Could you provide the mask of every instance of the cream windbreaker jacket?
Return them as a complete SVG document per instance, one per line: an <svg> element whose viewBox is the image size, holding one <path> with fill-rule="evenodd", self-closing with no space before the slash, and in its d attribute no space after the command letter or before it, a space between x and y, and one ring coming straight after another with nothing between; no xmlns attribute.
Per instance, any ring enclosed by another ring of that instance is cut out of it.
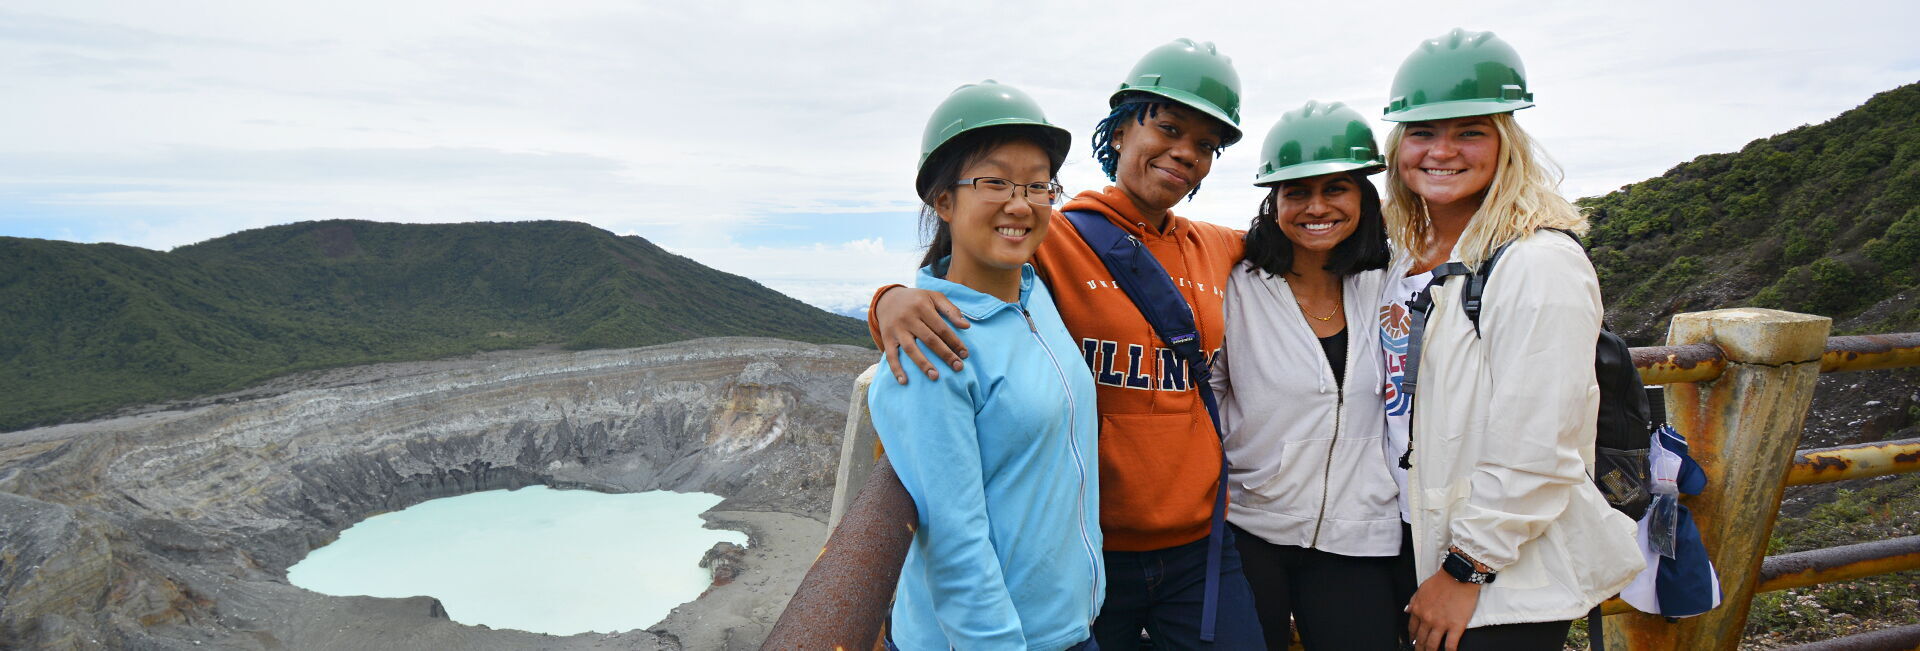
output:
<svg viewBox="0 0 1920 651"><path fill-rule="evenodd" d="M1591 482L1599 391L1592 367L1603 310L1596 275L1580 244L1562 233L1542 229L1510 245L1485 287L1478 337L1457 299L1467 278L1454 277L1432 290L1434 305L1425 335L1415 399L1409 494L1418 581L1433 575L1450 544L1498 572L1496 580L1482 590L1469 627L1575 619L1628 584L1644 565L1635 543L1636 524L1610 507Z"/></svg>
<svg viewBox="0 0 1920 651"><path fill-rule="evenodd" d="M1389 471L1384 450L1383 363L1376 315L1387 270L1366 271L1343 279L1343 308L1347 324L1348 346L1345 384L1337 384L1331 367L1286 281L1243 261L1230 275L1224 300L1225 332L1223 349L1214 362L1212 381L1220 404L1225 450L1230 461L1228 521L1271 543L1317 549L1347 556L1393 556L1400 552L1399 490Z"/></svg>

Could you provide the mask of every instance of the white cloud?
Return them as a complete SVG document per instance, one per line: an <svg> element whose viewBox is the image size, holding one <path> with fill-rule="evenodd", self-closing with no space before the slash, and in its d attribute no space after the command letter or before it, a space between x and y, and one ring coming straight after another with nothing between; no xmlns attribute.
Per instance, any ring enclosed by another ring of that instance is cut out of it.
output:
<svg viewBox="0 0 1920 651"><path fill-rule="evenodd" d="M884 274L866 260L907 263L889 273L906 278L914 256L904 247L862 257L844 236L825 241L804 230L788 243L732 247L741 231L795 215L912 211L911 168L925 114L956 85L990 77L1028 89L1077 140L1063 179L1075 191L1105 185L1086 152L1088 131L1104 112L1106 95L1139 54L1178 35L1215 41L1243 75L1245 141L1219 160L1198 199L1175 210L1191 217L1243 227L1260 197L1248 184L1268 125L1309 98L1345 101L1375 115L1396 66L1417 41L1456 26L1495 30L1521 50L1541 105L1520 118L1568 170L1568 195L1596 194L1663 172L1678 163L1837 114L1877 92L1920 78L1920 47L1906 32L1920 17L1920 4L1895 0L1819 5L1785 2L1457 3L1437 17L1429 3L1390 2L1357 10L1341 4L1229 3L1173 7L1164 3L853 3L393 0L306 4L70 0L0 11L0 217L83 213L93 238L164 248L252 226L322 218L440 221L571 218L665 242L718 242L684 250L697 260L800 293L848 295L828 285L865 283ZM783 280L765 258L814 269L806 282Z"/></svg>
<svg viewBox="0 0 1920 651"><path fill-rule="evenodd" d="M723 271L752 278L766 286L813 305L838 313L855 313L866 306L874 289L885 284L896 283L911 285L922 252L911 248L890 248L880 237L846 242L835 245L818 244L802 247L746 247L738 245L706 248L665 246L671 252L701 261Z"/></svg>

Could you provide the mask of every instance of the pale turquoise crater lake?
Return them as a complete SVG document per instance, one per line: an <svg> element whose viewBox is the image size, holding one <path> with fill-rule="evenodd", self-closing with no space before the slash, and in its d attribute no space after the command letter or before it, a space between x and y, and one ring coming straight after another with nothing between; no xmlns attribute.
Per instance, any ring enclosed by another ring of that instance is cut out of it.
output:
<svg viewBox="0 0 1920 651"><path fill-rule="evenodd" d="M698 515L723 500L715 494L656 491L636 494L610 494L579 490L558 491L539 486L512 490L496 490L428 501L403 510L371 517L345 530L336 542L314 551L287 571L291 584L325 594L389 597L431 596L439 599L454 622L561 635L641 629L661 621L674 607L698 597L710 584L710 571L697 566L703 554L717 542L747 543L745 533L704 528Z"/></svg>

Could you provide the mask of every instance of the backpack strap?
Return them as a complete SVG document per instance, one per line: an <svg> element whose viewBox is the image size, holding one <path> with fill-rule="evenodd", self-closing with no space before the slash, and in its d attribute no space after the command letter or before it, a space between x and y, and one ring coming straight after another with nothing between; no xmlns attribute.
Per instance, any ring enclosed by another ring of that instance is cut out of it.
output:
<svg viewBox="0 0 1920 651"><path fill-rule="evenodd" d="M1419 368L1421 364L1421 352L1426 328L1433 306L1431 293L1435 287L1443 285L1446 279L1453 276L1471 276L1471 271L1464 264L1457 262L1448 262L1432 270L1433 276L1425 287L1409 304L1410 326L1409 345L1401 392L1412 396L1417 390ZM1478 315L1469 311L1470 318Z"/></svg>
<svg viewBox="0 0 1920 651"><path fill-rule="evenodd" d="M1481 264L1480 268L1472 273L1462 295L1462 306L1474 328L1477 337L1480 333L1478 323L1482 305L1482 297L1494 266L1513 242L1509 242L1500 247ZM1577 245L1581 243L1577 234L1570 230L1559 228L1545 228L1561 233L1574 240Z"/></svg>
<svg viewBox="0 0 1920 651"><path fill-rule="evenodd" d="M1408 349L1400 390L1411 401L1417 390L1419 371L1421 364L1423 343L1427 324L1433 308L1431 293L1435 287L1443 285L1446 279L1453 276L1470 276L1472 271L1460 262L1447 262L1432 270L1433 275L1427 284L1410 302L1408 307L1410 322ZM1399 468L1410 469L1414 435L1409 426L1408 447L1398 461ZM1408 418L1411 419L1412 407L1410 402Z"/></svg>
<svg viewBox="0 0 1920 651"><path fill-rule="evenodd" d="M1496 249L1478 268L1471 273L1462 293L1461 305L1474 329L1476 337L1480 336L1479 321L1485 289L1495 265L1512 243L1512 241Z"/></svg>
<svg viewBox="0 0 1920 651"><path fill-rule="evenodd" d="M1105 266L1115 281L1149 323L1158 337L1186 366L1190 383L1200 395L1218 435L1222 434L1217 401L1211 389L1209 363L1196 327L1192 309L1162 266L1138 240L1097 212L1076 210L1062 213ZM1215 635L1218 607L1218 582L1225 531L1228 467L1223 445L1210 528L1200 635L1202 641L1213 642Z"/></svg>
<svg viewBox="0 0 1920 651"><path fill-rule="evenodd" d="M1200 386L1205 387L1210 376L1207 362L1190 307L1168 274L1147 249L1135 238L1097 212L1076 210L1063 213L1102 262L1118 284L1153 328L1156 334L1188 367L1190 377Z"/></svg>
<svg viewBox="0 0 1920 651"><path fill-rule="evenodd" d="M1466 276L1467 280L1462 289L1460 300L1463 309L1474 329L1476 337L1480 336L1479 319L1482 310L1484 292L1495 265L1513 243L1510 241L1496 249L1477 269L1471 269L1459 262L1448 262L1433 269L1434 277L1409 305L1411 321L1408 353L1401 392L1411 396L1416 392L1423 343L1427 322L1432 310L1431 293L1434 287L1441 285L1447 277L1457 275ZM1402 469L1411 467L1412 431L1409 431L1409 450L1398 460ZM1549 228L1571 238L1579 245L1579 237L1569 229Z"/></svg>

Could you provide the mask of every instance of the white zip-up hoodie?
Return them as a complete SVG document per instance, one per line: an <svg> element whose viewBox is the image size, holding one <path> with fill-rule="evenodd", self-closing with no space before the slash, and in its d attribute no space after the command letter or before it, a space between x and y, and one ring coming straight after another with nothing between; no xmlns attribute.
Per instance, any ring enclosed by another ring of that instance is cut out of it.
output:
<svg viewBox="0 0 1920 651"><path fill-rule="evenodd" d="M1592 368L1603 310L1596 275L1580 244L1562 233L1542 230L1514 242L1503 255L1485 287L1478 336L1457 299L1467 278L1454 277L1432 290L1433 307L1424 340L1415 397L1409 495L1418 581L1435 573L1450 545L1497 571L1497 579L1482 590L1469 627L1576 619L1629 583L1644 565L1635 543L1636 523L1610 507L1591 481L1599 390Z"/></svg>
<svg viewBox="0 0 1920 651"><path fill-rule="evenodd" d="M1366 271L1342 279L1348 345L1345 382L1338 384L1323 351L1285 279L1243 262L1235 268L1225 289L1225 342L1211 374L1220 405L1226 455L1230 461L1228 521L1271 543L1317 549L1347 556L1394 556L1401 550L1398 488L1388 469L1382 442L1386 422L1381 397L1384 377L1376 314L1387 270Z"/></svg>

